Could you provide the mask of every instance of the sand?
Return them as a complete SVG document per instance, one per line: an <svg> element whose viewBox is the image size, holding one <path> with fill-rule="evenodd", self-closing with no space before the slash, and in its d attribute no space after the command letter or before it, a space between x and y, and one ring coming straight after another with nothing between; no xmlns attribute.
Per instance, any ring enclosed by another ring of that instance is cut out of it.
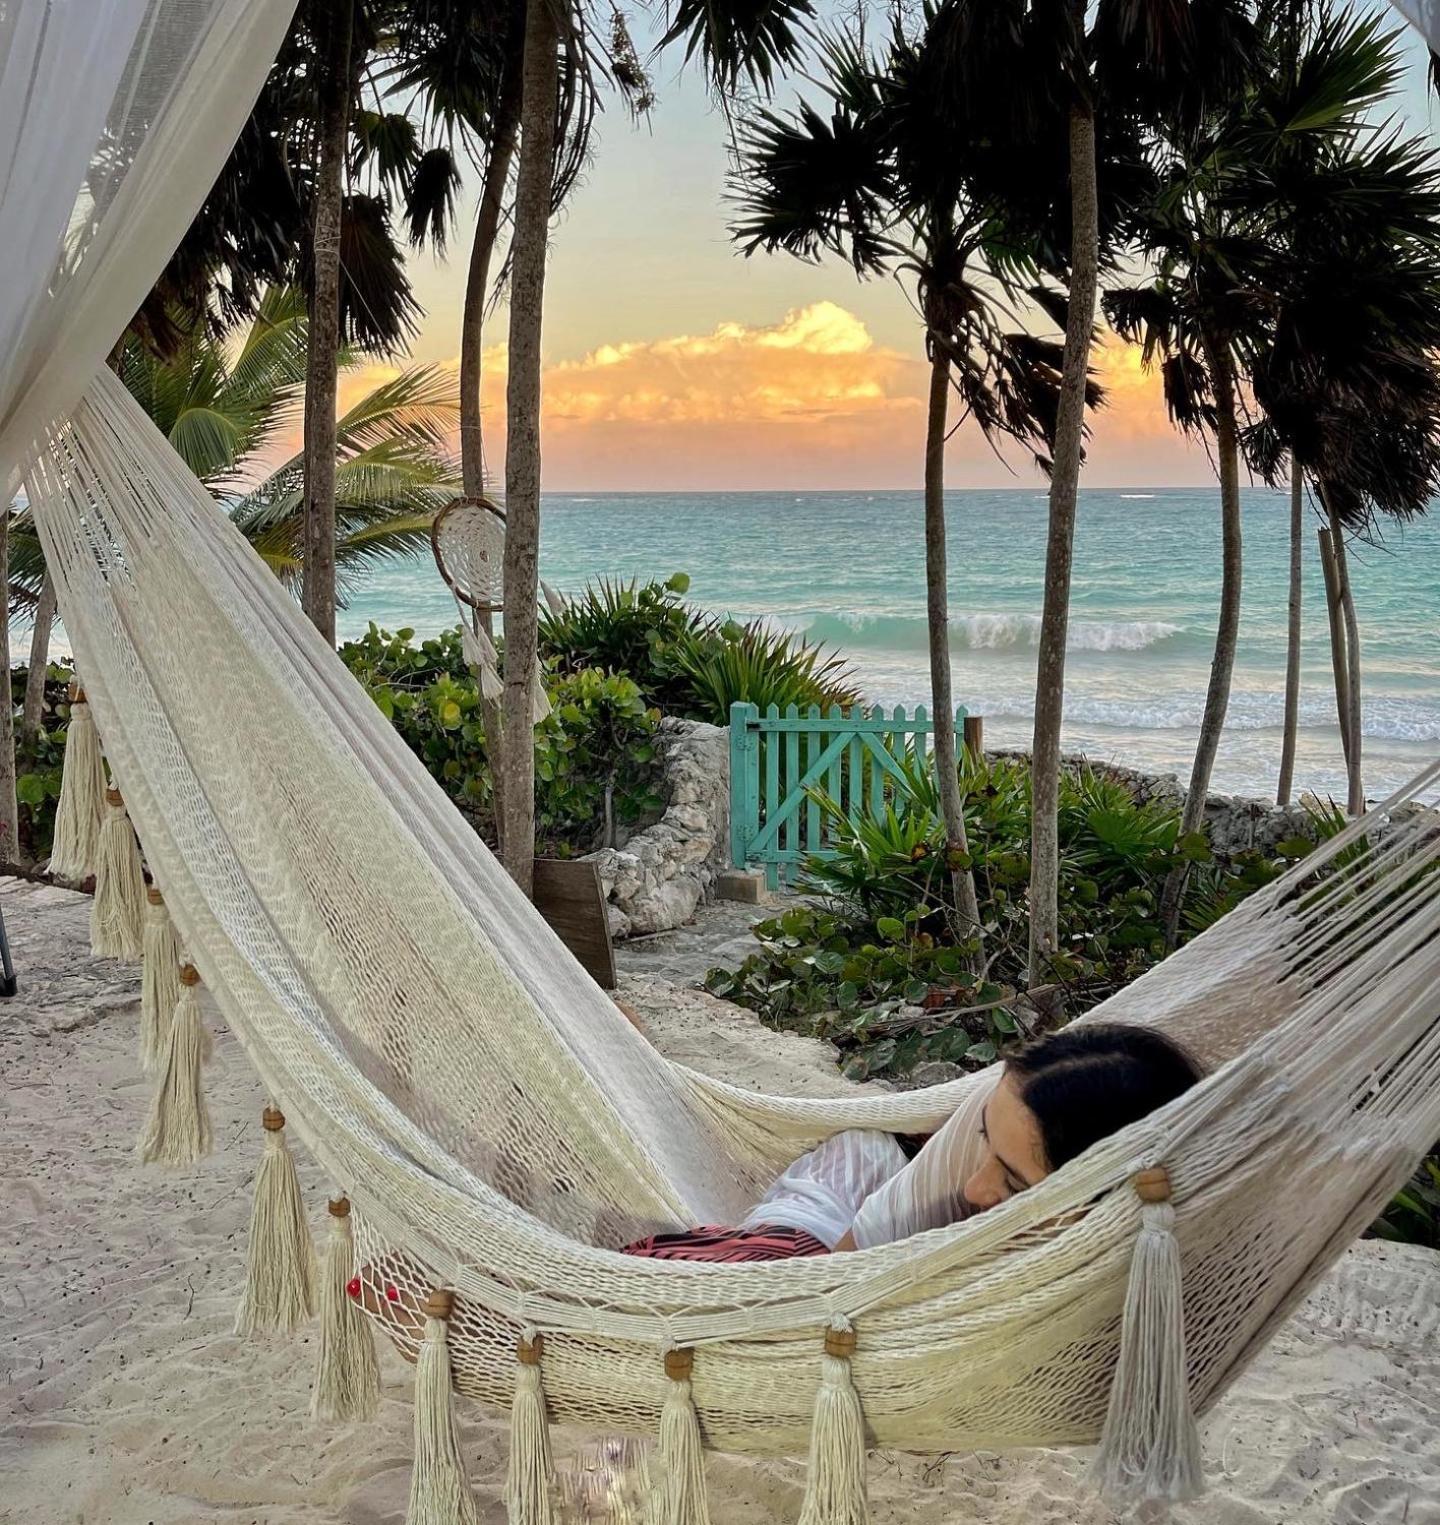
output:
<svg viewBox="0 0 1440 1525"><path fill-rule="evenodd" d="M207 1083L218 1146L213 1156L180 1178L138 1168L131 1149L148 1091L135 1063L136 974L86 955L86 901L58 890L6 883L2 894L24 992L0 1011L0 1056L6 1080L0 1130L0 1520L36 1525L131 1525L209 1522L267 1525L401 1525L408 1482L411 1368L385 1350L382 1412L367 1426L318 1429L306 1417L314 1338L245 1344L230 1333L241 1270L261 1093L232 1036L219 1025ZM1174 1514L1183 1525L1336 1522L1440 1525L1440 1257L1418 1249L1365 1243L1353 1249L1204 1424L1210 1495ZM927 1463L880 1454L871 1462L875 1525L966 1525L966 1521L1101 1525L1115 1518L1084 1489L1082 1454L1034 1450L1005 1456L967 1452ZM750 1085L843 1089L823 1045L763 1033L745 1014L653 978L630 978L624 993L665 1050ZM800 1496L799 1466L714 1457L709 1468L714 1525L795 1520ZM504 1422L466 1406L463 1440L485 1525L503 1525ZM572 1469L585 1438L561 1431L556 1449ZM318 1207L325 1192L320 1175L302 1160L302 1182Z"/></svg>

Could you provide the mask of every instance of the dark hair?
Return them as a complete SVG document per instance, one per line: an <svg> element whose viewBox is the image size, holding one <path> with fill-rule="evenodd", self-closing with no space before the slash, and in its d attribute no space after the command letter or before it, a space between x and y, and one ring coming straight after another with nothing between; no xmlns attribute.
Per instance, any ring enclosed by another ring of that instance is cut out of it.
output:
<svg viewBox="0 0 1440 1525"><path fill-rule="evenodd" d="M1038 1040L1007 1060L1007 1072L1016 1078L1018 1093L1037 1120L1048 1165L1054 1171L1078 1156L1093 1144L1153 1112L1186 1091L1202 1077L1200 1067L1176 1042L1151 1029L1129 1025L1096 1023L1073 1026Z"/></svg>

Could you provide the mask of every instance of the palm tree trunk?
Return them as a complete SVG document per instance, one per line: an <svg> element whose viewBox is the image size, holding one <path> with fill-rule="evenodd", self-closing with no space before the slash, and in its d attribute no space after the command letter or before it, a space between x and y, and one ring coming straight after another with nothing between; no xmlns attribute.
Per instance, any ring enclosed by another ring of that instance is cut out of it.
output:
<svg viewBox="0 0 1440 1525"><path fill-rule="evenodd" d="M0 601L0 668L5 688L0 710L0 862L19 863L21 856L19 841L13 704L10 691L11 659L8 585L6 598ZM0 568L9 568L10 505L0 505Z"/></svg>
<svg viewBox="0 0 1440 1525"><path fill-rule="evenodd" d="M512 240L507 397L506 499L507 526L504 561L504 680L502 754L502 853L506 869L528 895L532 888L535 832L532 687L537 661L538 589L541 459L540 425L543 303L556 129L559 37L556 10L551 0L527 0L520 152Z"/></svg>
<svg viewBox="0 0 1440 1525"><path fill-rule="evenodd" d="M1331 539L1340 614L1343 624L1346 658L1345 725L1349 742L1346 753L1347 771L1347 813L1355 815L1363 814L1365 806L1362 772L1361 658L1357 616L1349 574L1344 528L1333 506L1330 510Z"/></svg>
<svg viewBox="0 0 1440 1525"><path fill-rule="evenodd" d="M1276 798L1278 805L1287 805L1291 798L1298 733L1299 695L1300 691L1303 582L1303 507L1304 473L1300 463L1292 456L1291 472L1290 552L1287 651L1282 747Z"/></svg>
<svg viewBox="0 0 1440 1525"><path fill-rule="evenodd" d="M1181 820L1182 835L1201 830L1213 768L1228 707L1238 635L1242 584L1242 533L1235 379L1228 337L1206 329L1202 336L1215 404L1216 450L1220 481L1222 521L1222 583L1216 641L1195 758ZM1168 875L1162 898L1162 915L1168 943L1177 941L1181 902L1189 865L1181 864Z"/></svg>
<svg viewBox="0 0 1440 1525"><path fill-rule="evenodd" d="M1072 268L1050 493L1045 585L1039 644L1032 751L1032 811L1029 974L1032 988L1044 984L1058 943L1058 809L1066 650L1073 547L1079 476L1082 462L1086 387L1096 298L1099 237L1094 115L1085 103L1075 103L1069 114L1070 191L1072 223Z"/></svg>
<svg viewBox="0 0 1440 1525"><path fill-rule="evenodd" d="M1319 548L1326 595L1327 615L1338 726L1343 754L1348 773L1351 753L1349 683L1343 612L1331 528L1322 526L1318 532Z"/></svg>
<svg viewBox="0 0 1440 1525"><path fill-rule="evenodd" d="M460 398L460 441L463 483L466 496L478 496L485 491L485 479L481 398L484 318L489 295L490 271L500 225L519 124L522 74L518 59L509 66L497 112L471 252L463 309L459 376Z"/></svg>
<svg viewBox="0 0 1440 1525"><path fill-rule="evenodd" d="M355 0L335 0L317 11L328 18L322 48L311 282L308 297L308 339L304 407L304 460L305 506L302 602L304 611L331 645L335 639L335 498L339 325L340 244L344 167L352 89L352 41Z"/></svg>
<svg viewBox="0 0 1440 1525"><path fill-rule="evenodd" d="M50 639L57 606L57 596L53 580L47 571L44 577L35 610L22 715L22 737L32 741L38 734L43 717L45 679L48 671Z"/></svg>
<svg viewBox="0 0 1440 1525"><path fill-rule="evenodd" d="M486 490L482 413L483 347L484 319L489 292L491 263L496 245L519 124L522 78L521 60L517 57L510 61L498 109L473 240L463 308L459 376L460 398L460 442L463 490L468 497L480 496ZM481 713L492 769L492 795L498 845L503 843L503 783L501 766L502 706L482 695ZM494 617L487 611L477 617L487 637L494 639Z"/></svg>
<svg viewBox="0 0 1440 1525"><path fill-rule="evenodd" d="M925 535L928 633L932 692L934 766L937 774L956 912L956 935L977 945L973 966L979 968L980 917L973 874L969 866L963 799L958 778L949 641L946 532L944 492L944 458L951 362L939 343L933 340L925 458Z"/></svg>

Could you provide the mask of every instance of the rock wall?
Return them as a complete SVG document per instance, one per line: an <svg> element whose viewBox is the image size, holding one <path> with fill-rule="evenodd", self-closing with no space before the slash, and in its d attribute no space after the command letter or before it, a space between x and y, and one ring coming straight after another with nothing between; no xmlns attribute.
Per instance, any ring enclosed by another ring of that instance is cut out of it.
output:
<svg viewBox="0 0 1440 1525"><path fill-rule="evenodd" d="M638 832L621 845L588 855L598 863L608 903L612 937L622 937L668 930L686 923L710 892L718 873L728 866L729 729L700 722L667 718L661 724L661 747L666 807L660 820Z"/></svg>

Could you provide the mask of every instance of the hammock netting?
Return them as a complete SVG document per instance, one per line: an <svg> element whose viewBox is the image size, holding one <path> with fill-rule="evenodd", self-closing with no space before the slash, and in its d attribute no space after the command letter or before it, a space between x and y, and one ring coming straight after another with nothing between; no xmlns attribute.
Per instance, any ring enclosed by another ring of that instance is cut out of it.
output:
<svg viewBox="0 0 1440 1525"><path fill-rule="evenodd" d="M1370 1221L1440 1132L1440 824L1416 802L1440 780L1437 766L1085 1019L1152 1023L1188 1044L1212 1071L1196 1089L1000 1207L961 1224L862 1252L766 1265L699 1265L621 1257L616 1247L652 1231L739 1220L777 1171L814 1143L844 1127L935 1130L980 1077L919 1092L825 1100L756 1096L664 1061L583 972L115 377L97 366L202 198L282 36L291 5L270 0L108 1L83 9L130 61L109 80L80 165L81 201L68 206L24 302L8 270L0 331L11 334L0 455L23 479L107 757L190 958L290 1124L353 1206L358 1261L374 1288L455 1289L450 1352L458 1390L493 1404L512 1399L520 1332L544 1332L545 1395L555 1418L651 1432L663 1397L659 1352L695 1347L694 1396L707 1443L725 1450L795 1454L809 1439L825 1328L846 1319L860 1332L853 1370L871 1442L915 1451L1094 1442L1105 1420L1141 1207L1132 1178L1161 1164L1173 1183L1190 1393L1197 1410L1214 1402L1286 1314ZM28 18L75 19L59 0L0 6L0 112L16 112L10 86L27 59L33 91L59 87L65 37L24 34ZM31 106L9 145L0 242L34 235L57 192L32 176L51 113ZM119 165L114 196L96 195L100 164ZM97 48L76 31L70 73ZM203 100L204 141L186 131Z"/></svg>

